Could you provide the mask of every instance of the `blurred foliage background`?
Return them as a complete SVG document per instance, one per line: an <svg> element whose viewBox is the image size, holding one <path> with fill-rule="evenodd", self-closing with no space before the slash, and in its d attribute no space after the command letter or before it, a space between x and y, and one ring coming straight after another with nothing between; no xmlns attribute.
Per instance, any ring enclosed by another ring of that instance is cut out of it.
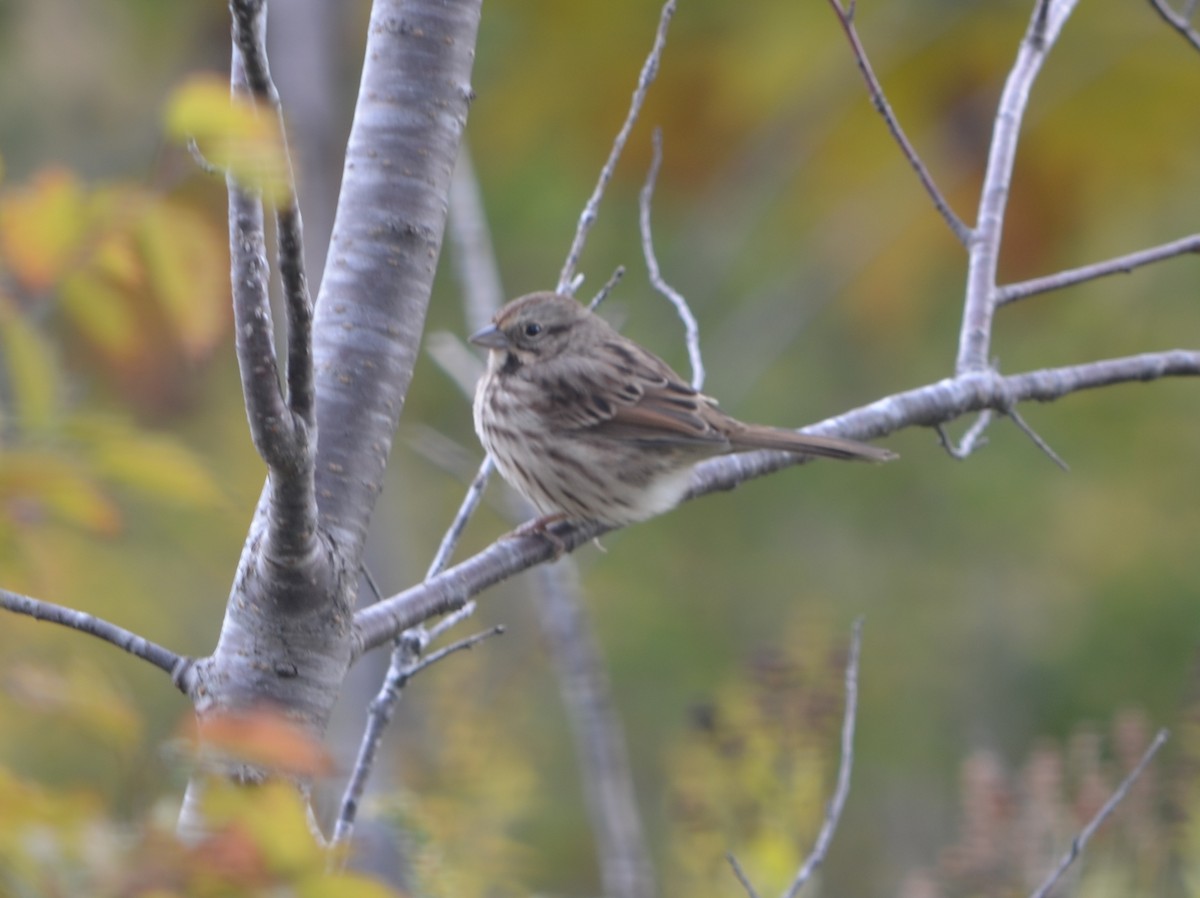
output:
<svg viewBox="0 0 1200 898"><path fill-rule="evenodd" d="M722 852L733 849L764 889L783 885L809 846L833 783L844 649L854 616L866 615L857 762L849 806L824 874L825 892L924 896L1027 893L1160 725L1177 734L1135 797L1091 849L1075 884L1081 893L1179 894L1195 886L1196 677L1199 384L1183 380L1094 391L1022 413L1073 467L1064 474L1006 421L993 424L985 450L957 463L922 429L888 438L903 460L877 469L819 463L705 499L578 553L591 613L609 663L664 893L737 895ZM166 105L189 76L228 69L228 23L223 4L42 0L0 5L0 585L105 616L184 653L208 653L264 471L247 437L229 326L223 187L162 136ZM966 261L872 109L834 16L822 0L682 1L652 94L582 260L589 295L619 263L631 269L605 313L677 366L687 365L679 321L644 281L635 210L654 125L662 125L666 152L653 214L660 262L700 318L710 391L740 418L797 426L952 372ZM508 625L508 635L426 672L407 691L378 780L377 812L402 824L419 887L435 894L595 894L598 879L570 740L523 577L487 594L479 618ZM1082 0L1034 90L1021 143L1001 260L1001 280L1021 280L1166 241L1199 229L1200 58L1143 3ZM485 5L468 133L509 295L552 286L651 39L659 7L643 1L490 0ZM143 833L170 812L188 772L171 747L188 709L162 675L93 640L23 618L5 617L0 643L0 846L23 845L22 820L48 820L62 838L96 816ZM896 111L955 209L971 222L995 106L1032 3L905 0L859 3L859 30ZM999 313L993 351L1006 372L1194 344L1200 329L1196 258L1186 258L1016 304ZM391 592L420 578L480 456L465 400L431 360L420 361L397 439L369 554L375 577ZM366 24L366 4L324 5L320 55L300 39L281 39L272 60L294 134L316 281ZM353 673L330 741L344 771L379 672L369 662ZM463 333L461 300L446 251L430 314L429 329ZM488 508L470 526L461 553L479 549L511 524ZM273 9L276 35L305 6ZM42 846L48 869L74 853Z"/></svg>

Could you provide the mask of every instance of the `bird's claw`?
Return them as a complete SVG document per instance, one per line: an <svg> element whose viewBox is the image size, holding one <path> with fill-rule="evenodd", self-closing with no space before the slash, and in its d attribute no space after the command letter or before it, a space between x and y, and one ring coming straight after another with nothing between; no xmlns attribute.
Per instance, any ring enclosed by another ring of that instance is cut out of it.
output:
<svg viewBox="0 0 1200 898"><path fill-rule="evenodd" d="M551 545L554 552L551 561L556 561L564 555L568 550L566 543L550 528L567 520L569 516L559 513L536 517L525 522L505 536L514 539L529 536L539 536Z"/></svg>

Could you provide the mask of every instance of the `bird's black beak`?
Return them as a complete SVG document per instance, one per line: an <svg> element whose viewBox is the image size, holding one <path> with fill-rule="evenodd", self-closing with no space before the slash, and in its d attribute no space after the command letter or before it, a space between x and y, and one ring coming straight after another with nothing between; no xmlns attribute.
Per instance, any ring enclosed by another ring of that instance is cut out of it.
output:
<svg viewBox="0 0 1200 898"><path fill-rule="evenodd" d="M477 332L469 338L469 342L478 346L496 350L507 350L510 346L509 339L494 324L490 324Z"/></svg>

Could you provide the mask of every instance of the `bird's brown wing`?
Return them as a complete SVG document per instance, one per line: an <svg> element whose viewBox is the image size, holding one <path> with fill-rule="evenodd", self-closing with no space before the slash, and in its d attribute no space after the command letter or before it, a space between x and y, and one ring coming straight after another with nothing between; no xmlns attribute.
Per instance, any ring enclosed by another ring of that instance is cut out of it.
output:
<svg viewBox="0 0 1200 898"><path fill-rule="evenodd" d="M601 343L599 350L585 357L575 356L560 371L551 394L559 403L550 417L556 427L650 446L683 448L701 456L759 449L773 449L808 455L881 462L897 457L889 450L847 439L804 434L789 430L742 423L719 409L715 400L690 387L662 360L642 349L615 340Z"/></svg>
<svg viewBox="0 0 1200 898"><path fill-rule="evenodd" d="M586 359L575 355L551 382L551 393L568 400L554 410L552 417L555 423L565 429L584 431L609 438L650 444L707 447L715 454L728 450L729 439L708 420L716 405L715 401L684 383L665 362L646 351L613 339L603 342Z"/></svg>

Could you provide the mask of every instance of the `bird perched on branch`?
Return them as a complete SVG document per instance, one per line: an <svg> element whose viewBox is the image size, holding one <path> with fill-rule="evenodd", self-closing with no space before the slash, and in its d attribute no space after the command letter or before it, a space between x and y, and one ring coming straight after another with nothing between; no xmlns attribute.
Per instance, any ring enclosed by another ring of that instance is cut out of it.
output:
<svg viewBox="0 0 1200 898"><path fill-rule="evenodd" d="M486 371L478 384L473 405L476 431L500 472L543 516L534 526L569 519L592 520L617 528L670 510L686 496L692 466L708 458L739 451L770 449L821 457L882 462L897 457L888 450L845 439L811 435L738 421L719 409L715 400L695 390L660 359L570 297L541 291L510 301L493 317L493 323L472 336L470 342L490 350Z"/></svg>

